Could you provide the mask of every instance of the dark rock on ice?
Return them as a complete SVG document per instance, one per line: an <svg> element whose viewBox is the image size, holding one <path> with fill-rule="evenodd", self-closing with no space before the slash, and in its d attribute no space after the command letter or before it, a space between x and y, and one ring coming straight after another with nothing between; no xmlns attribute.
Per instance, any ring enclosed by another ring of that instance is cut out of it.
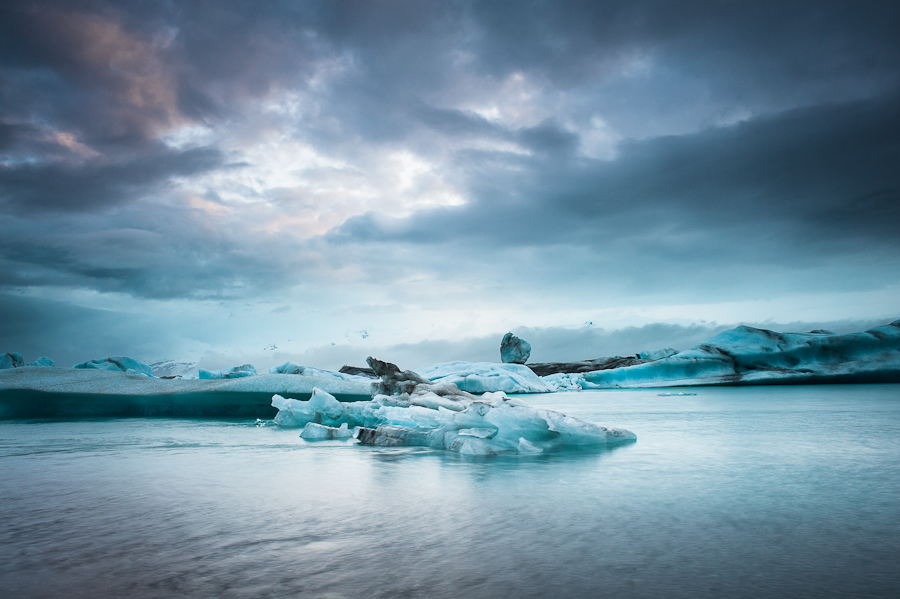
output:
<svg viewBox="0 0 900 599"><path fill-rule="evenodd" d="M624 357L615 356L575 362L545 363L531 363L527 365L535 374L542 377L554 374L569 373L582 373L619 368L641 364L648 362L652 360L638 358L630 356Z"/></svg>
<svg viewBox="0 0 900 599"><path fill-rule="evenodd" d="M369 368L344 365L339 370L340 373L353 375L358 376L364 376L372 378L378 378L373 369Z"/></svg>
<svg viewBox="0 0 900 599"><path fill-rule="evenodd" d="M501 360L504 363L525 364L530 356L531 348L530 344L509 332L502 339L500 348Z"/></svg>

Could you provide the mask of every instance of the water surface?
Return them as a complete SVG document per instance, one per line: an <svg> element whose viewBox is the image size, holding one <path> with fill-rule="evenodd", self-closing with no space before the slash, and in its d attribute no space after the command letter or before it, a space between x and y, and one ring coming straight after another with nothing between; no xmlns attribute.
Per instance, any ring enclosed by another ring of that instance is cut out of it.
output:
<svg viewBox="0 0 900 599"><path fill-rule="evenodd" d="M637 432L637 443L610 450L523 457L471 458L428 449L360 447L348 442L307 443L293 430L254 426L250 421L148 419L0 422L0 593L4 597L521 597L617 596L622 597L900 597L900 385L834 386L699 388L696 396L658 397L663 390L598 391L525 397L528 403Z"/></svg>

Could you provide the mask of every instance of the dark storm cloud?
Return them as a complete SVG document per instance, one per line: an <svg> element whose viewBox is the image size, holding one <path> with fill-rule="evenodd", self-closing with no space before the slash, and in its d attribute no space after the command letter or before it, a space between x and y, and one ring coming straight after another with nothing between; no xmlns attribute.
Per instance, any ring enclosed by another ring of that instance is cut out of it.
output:
<svg viewBox="0 0 900 599"><path fill-rule="evenodd" d="M898 101L900 7L888 2L788 2L319 2L251 3L222 1L214 3L6 2L0 18L0 210L8 215L4 247L9 284L71 278L91 287L155 297L290 283L296 262L267 256L303 245L278 239L267 245L229 231L198 230L179 208L144 201L167 193L170 181L223 171L232 161L218 135L234 126L254 131L267 127L246 106L278 90L301 90L315 107L292 124L292 134L323 150L341 151L348 144L377 152L409 147L425 156L470 203L396 219L379 212L352 218L328 237L346 247L359 242L440 244L466 243L473 254L500 247L575 245L600 253L618 242L633 254L662 254L687 260L822 260L833 254L896 248ZM458 106L490 87L496 97L513 74L527 76L542 116L523 125L494 120ZM585 124L595 112L623 132L616 159L604 162L579 155ZM101 212L131 206L130 217L105 215L92 225L71 221L87 238L49 235L44 212ZM163 147L159 136L192 124L210 128L214 139L200 147ZM499 150L445 150L459 139L513 144L530 156ZM747 112L751 120L724 128L716 119L733 117L732 110ZM151 234L120 242L120 232L145 229ZM100 259L124 245L133 248L115 261ZM360 259L350 251L332 256L334 263ZM227 150L240 153L240 137ZM317 83L320 70L332 73Z"/></svg>
<svg viewBox="0 0 900 599"><path fill-rule="evenodd" d="M67 210L76 211L93 210L130 202L154 190L155 186L171 178L189 176L223 166L222 152L214 148L196 148L180 152L162 148L153 154L146 153L130 160L109 164L92 162L86 165L70 165L54 163L16 165L0 169L0 201L15 211L39 213L49 210Z"/></svg>
<svg viewBox="0 0 900 599"><path fill-rule="evenodd" d="M678 252L686 234L697 234L693 241L707 244L724 236L740 240L742 246L706 257L733 260L737 251L751 258L785 259L782 253L790 249L801 260L813 251L825 260L830 253L847 251L847 243L861 249L896 249L900 243L893 224L900 218L900 169L900 95L893 94L875 100L804 109L693 134L622 143L614 162L571 158L571 141L551 125L527 132L551 153L524 158L475 154L459 158L468 175L467 188L476 192L470 205L418 213L410 218L385 221L374 215L355 216L332 234L332 240L402 240L424 243L479 239L490 245L536 245L562 243L600 247L622 239L635 239L635 244L659 244L657 249Z"/></svg>

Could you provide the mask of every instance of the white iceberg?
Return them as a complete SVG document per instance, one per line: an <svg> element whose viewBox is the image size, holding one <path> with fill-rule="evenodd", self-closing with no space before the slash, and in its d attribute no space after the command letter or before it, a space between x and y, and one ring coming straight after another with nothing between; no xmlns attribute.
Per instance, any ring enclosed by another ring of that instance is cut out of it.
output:
<svg viewBox="0 0 900 599"><path fill-rule="evenodd" d="M460 390L477 394L495 392L502 392L511 394L522 393L544 393L552 391L551 387L526 366L521 364L453 361L418 369L414 371L425 379L433 382L454 383Z"/></svg>
<svg viewBox="0 0 900 599"><path fill-rule="evenodd" d="M807 333L783 333L743 326L719 334L691 349L658 361L622 368L584 373L585 381L597 388L661 387L668 386L854 382L900 382L900 319L890 324L859 333L836 335L826 331L815 331Z"/></svg>
<svg viewBox="0 0 900 599"><path fill-rule="evenodd" d="M348 439L352 437L353 433L348 427L346 423L341 424L341 426L337 428L310 422L306 424L303 430L300 434L300 437L306 440L327 440Z"/></svg>

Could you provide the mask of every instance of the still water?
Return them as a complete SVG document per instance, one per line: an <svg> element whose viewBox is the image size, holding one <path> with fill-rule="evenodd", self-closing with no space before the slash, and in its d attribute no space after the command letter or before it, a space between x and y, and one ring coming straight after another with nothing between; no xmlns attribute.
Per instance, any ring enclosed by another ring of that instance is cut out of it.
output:
<svg viewBox="0 0 900 599"><path fill-rule="evenodd" d="M599 391L526 397L527 403L636 432L638 443L610 450L523 457L471 458L427 449L362 447L346 442L304 443L297 431L254 426L252 422L160 419L0 422L0 596L5 597L517 597L900 597L900 385L834 386L695 388L696 396L662 397L659 390Z"/></svg>

